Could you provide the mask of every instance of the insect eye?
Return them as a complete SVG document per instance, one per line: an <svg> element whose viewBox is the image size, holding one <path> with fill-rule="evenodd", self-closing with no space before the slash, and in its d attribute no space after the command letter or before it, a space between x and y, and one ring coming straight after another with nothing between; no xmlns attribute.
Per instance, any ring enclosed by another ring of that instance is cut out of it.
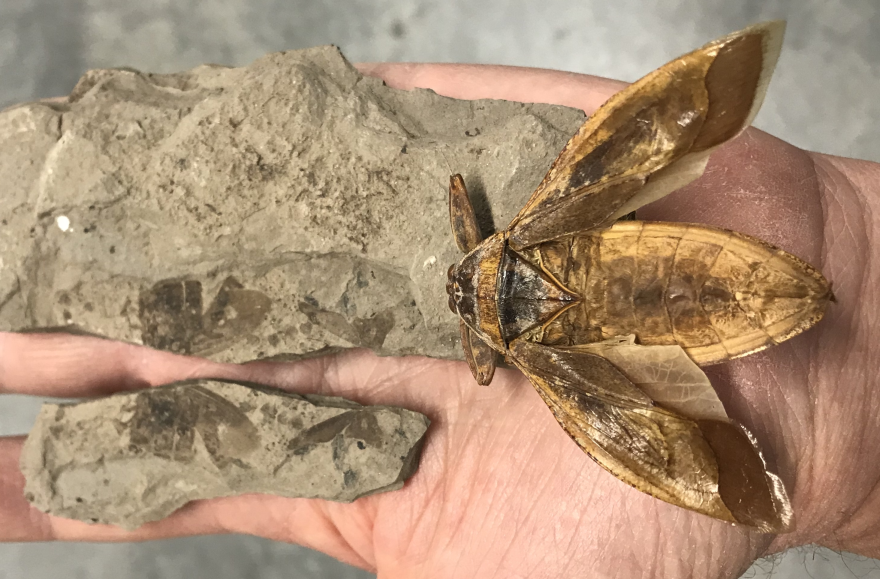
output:
<svg viewBox="0 0 880 579"><path fill-rule="evenodd" d="M450 295L448 299L448 305L450 309L453 313L458 313L456 309L455 303L452 295Z"/></svg>

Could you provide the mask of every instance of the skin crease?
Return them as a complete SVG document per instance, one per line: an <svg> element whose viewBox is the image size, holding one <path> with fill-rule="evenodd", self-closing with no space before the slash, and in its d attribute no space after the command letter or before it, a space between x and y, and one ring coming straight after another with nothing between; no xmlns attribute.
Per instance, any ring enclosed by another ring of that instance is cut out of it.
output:
<svg viewBox="0 0 880 579"><path fill-rule="evenodd" d="M806 152L752 128L714 154L702 179L639 212L639 218L705 223L734 229L769 241L817 266L832 281L837 300L817 327L779 347L707 370L731 416L745 424L755 435L791 493L797 524L796 532L778 537L757 534L663 503L625 486L588 459L559 427L528 381L515 370L498 369L490 387L477 387L465 363L420 358L379 358L362 351L288 364L224 365L99 339L45 334L0 334L0 391L53 396L92 396L201 376L252 380L301 392L344 396L362 403L399 405L425 413L433 420L419 470L401 491L368 497L351 504L252 495L192 503L167 519L131 532L47 516L28 506L22 495L23 481L17 463L23 437L0 438L0 540L128 541L195 534L239 532L303 544L387 577L555 578L560 577L738 577L755 558L793 546L814 542L875 557L880 556L880 443L880 395L873 389L879 349L869 335L877 328L878 274L872 242L878 227L880 165ZM563 72L493 66L381 64L360 67L397 88L429 87L446 96L557 103L593 111L623 83Z"/></svg>

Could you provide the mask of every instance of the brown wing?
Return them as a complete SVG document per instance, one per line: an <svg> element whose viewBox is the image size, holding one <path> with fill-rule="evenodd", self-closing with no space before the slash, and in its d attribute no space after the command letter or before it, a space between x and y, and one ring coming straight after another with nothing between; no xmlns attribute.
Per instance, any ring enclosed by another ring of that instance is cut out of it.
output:
<svg viewBox="0 0 880 579"><path fill-rule="evenodd" d="M659 407L606 359L590 353L563 350L516 339L510 346L510 360L525 372L558 421L575 442L601 466L626 483L661 500L729 522L745 524L766 532L783 532L791 529L791 509L783 486L776 476L768 472L752 438L743 428L729 421L714 419L691 419Z"/></svg>
<svg viewBox="0 0 880 579"><path fill-rule="evenodd" d="M581 231L603 227L620 217L685 185L701 175L711 150L734 137L750 124L760 107L781 47L784 22L770 22L748 28L710 43L665 65L615 95L589 118L565 147L536 191L509 227L511 246L518 249Z"/></svg>

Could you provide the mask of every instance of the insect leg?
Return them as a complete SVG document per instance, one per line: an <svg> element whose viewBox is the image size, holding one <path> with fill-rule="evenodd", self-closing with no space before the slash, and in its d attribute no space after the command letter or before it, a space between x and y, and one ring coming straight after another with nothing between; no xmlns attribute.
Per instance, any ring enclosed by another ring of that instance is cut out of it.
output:
<svg viewBox="0 0 880 579"><path fill-rule="evenodd" d="M479 226L463 179L459 173L450 177L449 194L449 208L452 231L458 247L463 252L468 253L478 246L482 240Z"/></svg>
<svg viewBox="0 0 880 579"><path fill-rule="evenodd" d="M462 320L460 324L461 340L465 358L477 383L484 386L489 384L492 380L496 366L496 362L497 358L496 353L491 347L473 333Z"/></svg>

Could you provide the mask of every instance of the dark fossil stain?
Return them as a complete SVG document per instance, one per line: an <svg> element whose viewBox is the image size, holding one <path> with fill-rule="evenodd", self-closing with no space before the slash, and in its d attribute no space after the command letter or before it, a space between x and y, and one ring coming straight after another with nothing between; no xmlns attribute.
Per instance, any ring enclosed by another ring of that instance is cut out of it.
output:
<svg viewBox="0 0 880 579"><path fill-rule="evenodd" d="M231 343L255 330L265 319L271 306L271 299L260 291L246 289L231 275L225 279L213 301L204 309L202 282L191 280L164 280L141 292L139 299L139 317L142 328L142 342L146 345L158 349L184 354L207 354L223 350Z"/></svg>
<svg viewBox="0 0 880 579"><path fill-rule="evenodd" d="M383 439L383 432L374 413L366 411L355 412L355 415L346 433L351 437L362 440L367 444L373 446L380 446Z"/></svg>
<svg viewBox="0 0 880 579"><path fill-rule="evenodd" d="M342 433L351 423L354 418L355 411L347 411L314 425L306 429L288 443L288 449L295 455L305 454L319 444L332 441L337 435Z"/></svg>
<svg viewBox="0 0 880 579"><path fill-rule="evenodd" d="M341 433L334 437L331 443L332 455L332 459L335 467L340 471L344 470L346 466L344 463L343 459L345 455L345 437Z"/></svg>
<svg viewBox="0 0 880 579"><path fill-rule="evenodd" d="M137 394L134 403L134 414L129 423L130 450L136 454L146 453L166 459L184 461L193 458L195 454L196 432L202 440L212 460L221 469L232 463L243 465L243 460L260 446L259 432L247 416L235 405L224 398L200 386L194 385L184 385L171 388L156 388Z"/></svg>
<svg viewBox="0 0 880 579"><path fill-rule="evenodd" d="M390 309L363 317L356 317L350 320L339 313L324 309L312 302L304 300L298 303L298 309L307 316L311 323L319 326L330 333L349 342L354 345L373 349L381 348L388 334L394 326L394 314Z"/></svg>
<svg viewBox="0 0 880 579"><path fill-rule="evenodd" d="M148 290L142 291L139 300L139 317L142 327L142 340L144 344L158 349L187 354L191 353L196 336L202 333L202 287L200 282L187 280L166 280L158 283Z"/></svg>
<svg viewBox="0 0 880 579"><path fill-rule="evenodd" d="M344 472L344 477L343 482L344 486L348 487L352 486L356 483L358 476L356 472L350 469L346 469Z"/></svg>
<svg viewBox="0 0 880 579"><path fill-rule="evenodd" d="M294 456L308 453L318 445L330 442L334 442L334 460L339 460L343 449L339 445L346 439L357 440L358 447L362 449L367 445L374 446L381 446L383 439L383 432L374 413L368 410L349 410L312 426L302 431L288 443L288 448Z"/></svg>

